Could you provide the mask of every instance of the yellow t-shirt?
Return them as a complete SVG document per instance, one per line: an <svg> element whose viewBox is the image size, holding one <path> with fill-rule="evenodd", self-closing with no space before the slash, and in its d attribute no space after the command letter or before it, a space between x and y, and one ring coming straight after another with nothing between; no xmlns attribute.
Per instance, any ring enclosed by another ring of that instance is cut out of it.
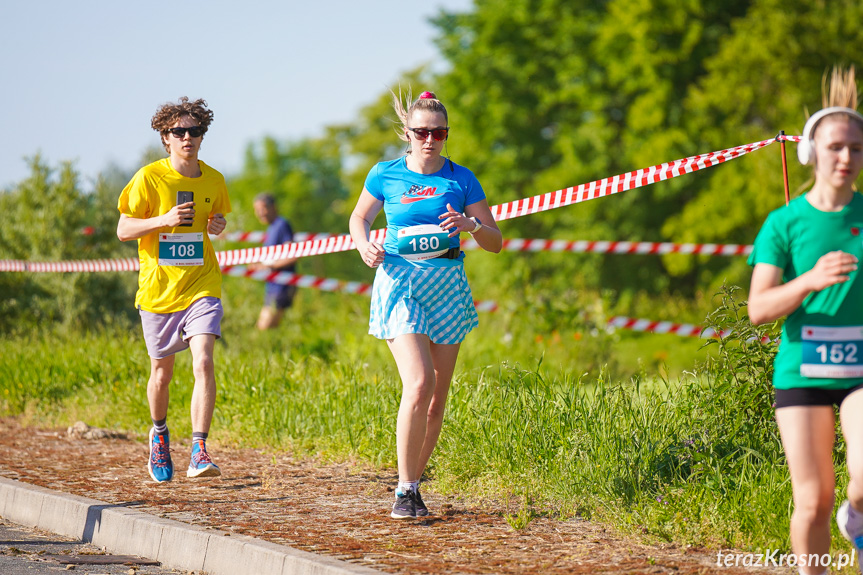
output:
<svg viewBox="0 0 863 575"><path fill-rule="evenodd" d="M177 191L190 191L194 193L195 215L192 226L165 227L138 239L138 247L140 264L139 283L135 304L140 309L155 313L172 313L186 309L195 301L204 297L221 297L221 274L212 244L207 233L208 219L211 213L228 214L231 210L225 179L222 174L200 161L201 177L189 179L174 170L168 157L141 168L123 190L118 201L118 211L130 217L140 219L155 217L167 213L177 204Z"/></svg>

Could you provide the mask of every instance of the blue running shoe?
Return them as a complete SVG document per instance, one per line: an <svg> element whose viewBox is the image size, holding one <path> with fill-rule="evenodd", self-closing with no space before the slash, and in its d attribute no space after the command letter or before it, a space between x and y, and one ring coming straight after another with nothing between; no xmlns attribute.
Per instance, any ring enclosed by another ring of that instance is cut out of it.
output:
<svg viewBox="0 0 863 575"><path fill-rule="evenodd" d="M147 467L149 474L154 481L159 482L166 482L172 480L174 471L170 453L170 438L168 430L162 434L156 434L154 428L151 428L149 434L150 454Z"/></svg>
<svg viewBox="0 0 863 575"><path fill-rule="evenodd" d="M190 463L187 472L187 476L191 478L204 477L213 477L221 475L220 469L211 459L206 450L204 441L200 440L195 440L193 444Z"/></svg>

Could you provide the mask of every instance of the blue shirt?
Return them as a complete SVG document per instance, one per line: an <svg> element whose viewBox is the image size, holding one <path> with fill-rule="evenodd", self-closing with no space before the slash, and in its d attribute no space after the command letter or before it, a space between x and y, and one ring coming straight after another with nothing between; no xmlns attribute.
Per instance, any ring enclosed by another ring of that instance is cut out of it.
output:
<svg viewBox="0 0 863 575"><path fill-rule="evenodd" d="M267 228L263 245L265 247L279 245L293 241L293 231L289 222L278 215L271 224ZM286 289L289 286L270 282L266 282L266 293L278 293ZM278 271L284 271L295 272L295 264L278 269Z"/></svg>
<svg viewBox="0 0 863 575"><path fill-rule="evenodd" d="M464 212L466 207L487 198L480 184L471 171L447 159L440 171L430 174L421 174L408 170L405 156L395 160L379 163L370 170L365 182L365 189L377 199L384 202L383 208L387 221L387 234L383 245L388 257L398 258L397 239L398 229L423 224L441 224L439 216L447 212L448 202L457 212ZM459 235L450 238L449 248L460 246ZM423 264L433 264L433 260L423 260Z"/></svg>

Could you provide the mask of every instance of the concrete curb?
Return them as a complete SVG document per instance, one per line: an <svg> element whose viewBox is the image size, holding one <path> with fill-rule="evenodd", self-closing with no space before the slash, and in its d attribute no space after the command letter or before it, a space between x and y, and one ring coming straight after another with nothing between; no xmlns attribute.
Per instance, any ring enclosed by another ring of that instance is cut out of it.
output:
<svg viewBox="0 0 863 575"><path fill-rule="evenodd" d="M50 531L99 546L114 554L134 555L159 561L167 568L202 571L212 575L371 575L381 573L369 568L245 536L205 529L173 520L151 516L138 510L128 508L128 504L111 504L55 491L0 477L0 516L18 524Z"/></svg>

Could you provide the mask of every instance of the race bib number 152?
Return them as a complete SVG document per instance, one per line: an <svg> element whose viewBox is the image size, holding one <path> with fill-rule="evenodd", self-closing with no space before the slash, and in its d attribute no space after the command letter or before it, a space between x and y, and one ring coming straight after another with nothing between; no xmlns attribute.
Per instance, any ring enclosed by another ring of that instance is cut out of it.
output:
<svg viewBox="0 0 863 575"><path fill-rule="evenodd" d="M817 378L852 378L863 377L863 362L860 357L863 352L863 326L830 327L808 326L803 326L801 335L802 357L800 372L802 376Z"/></svg>

